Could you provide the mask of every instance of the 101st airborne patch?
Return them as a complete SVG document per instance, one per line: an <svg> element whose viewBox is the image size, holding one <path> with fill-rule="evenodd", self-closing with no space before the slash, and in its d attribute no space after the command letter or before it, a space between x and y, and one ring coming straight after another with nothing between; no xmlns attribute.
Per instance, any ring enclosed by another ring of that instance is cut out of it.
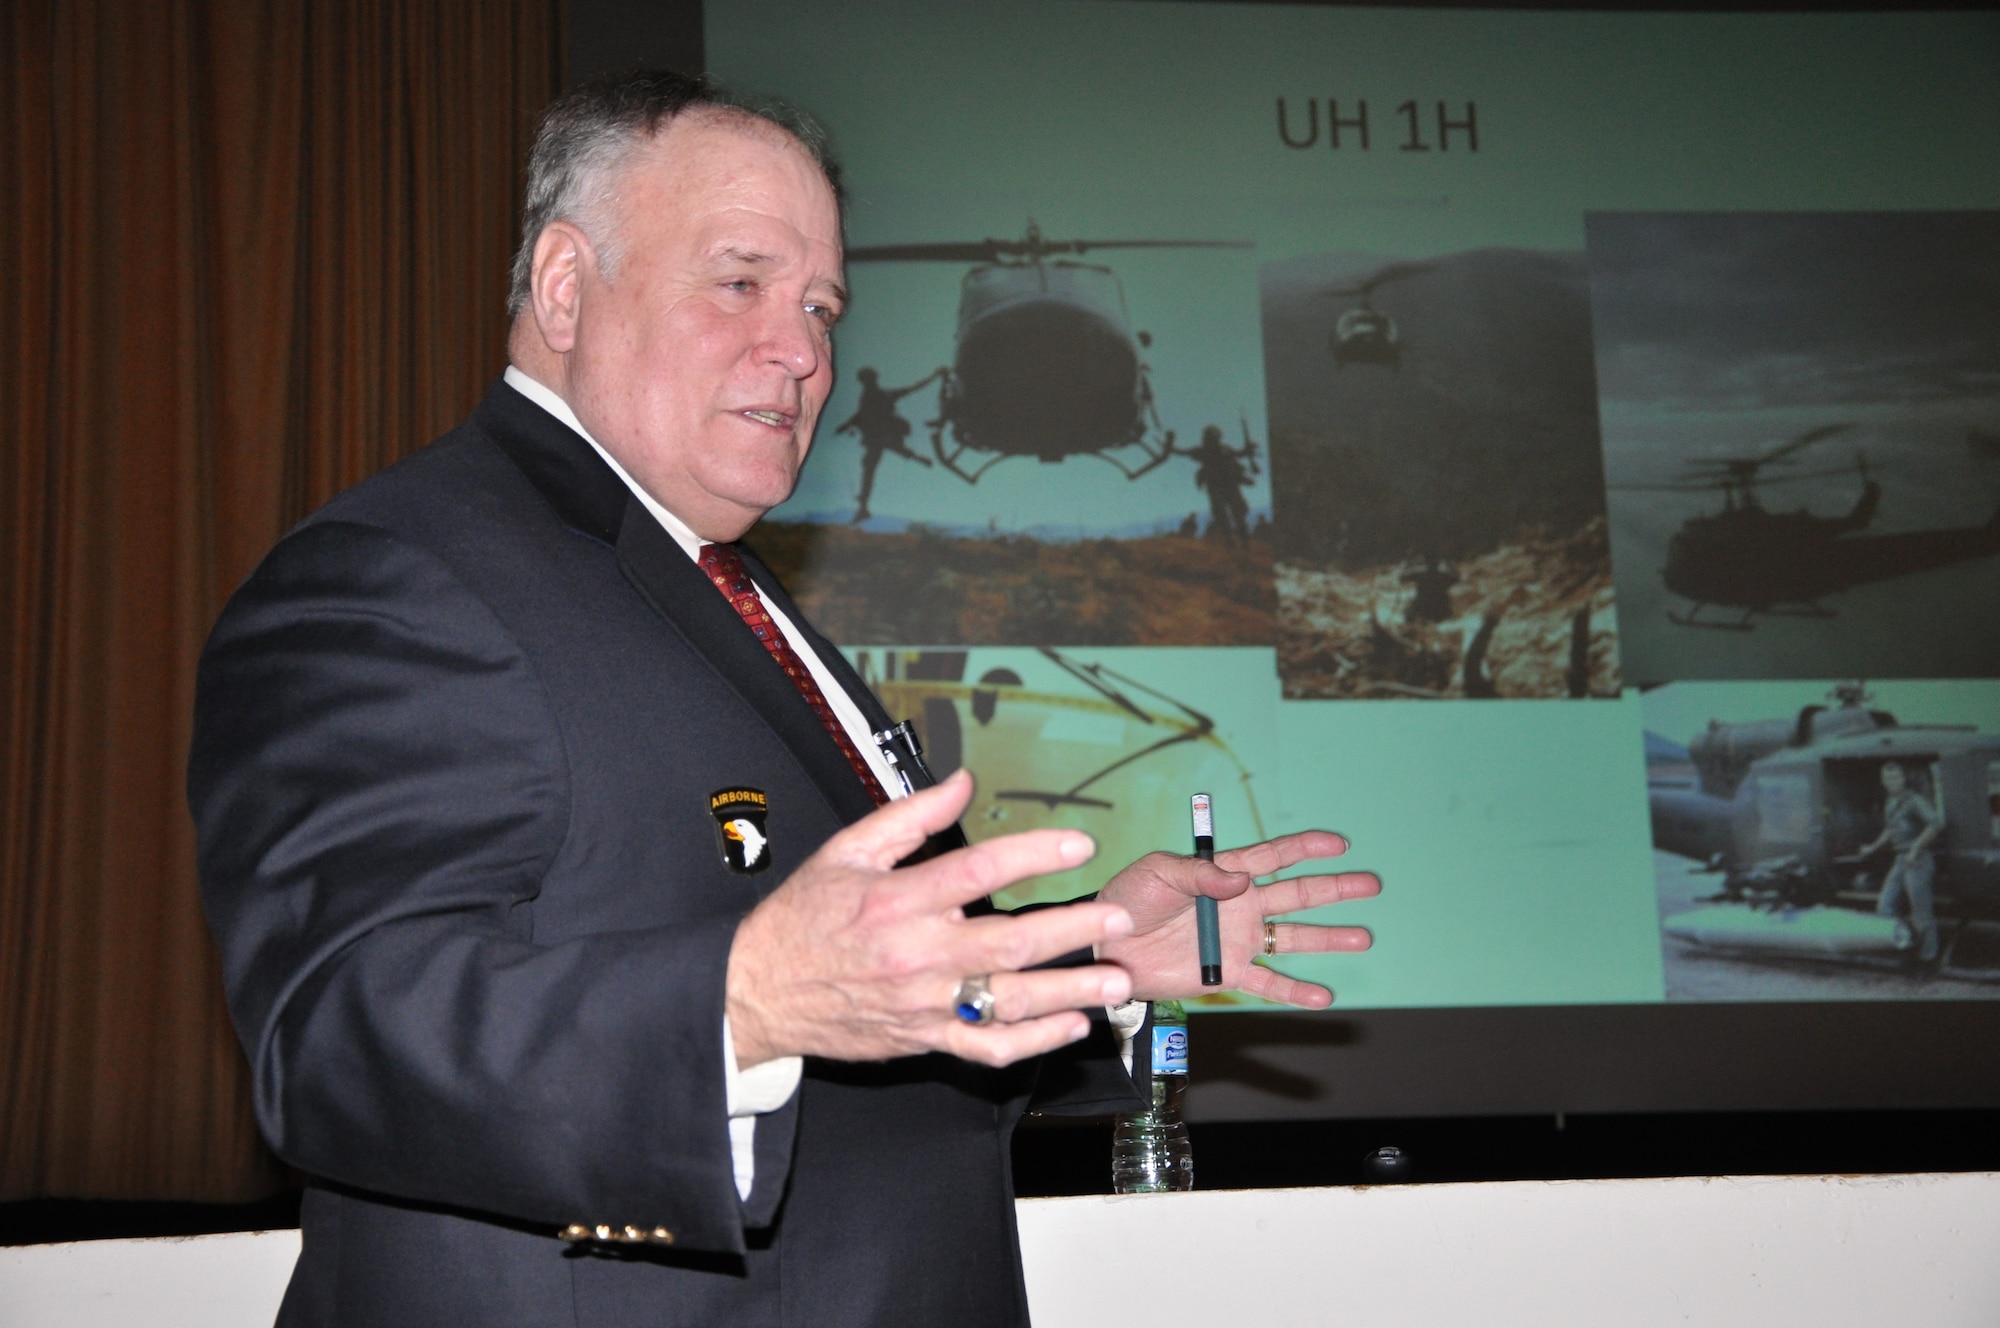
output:
<svg viewBox="0 0 2000 1328"><path fill-rule="evenodd" d="M734 787L717 791L710 796L710 809L718 827L720 851L724 862L732 871L743 874L754 874L767 869L771 858L766 822L768 799L762 791L745 787Z"/></svg>

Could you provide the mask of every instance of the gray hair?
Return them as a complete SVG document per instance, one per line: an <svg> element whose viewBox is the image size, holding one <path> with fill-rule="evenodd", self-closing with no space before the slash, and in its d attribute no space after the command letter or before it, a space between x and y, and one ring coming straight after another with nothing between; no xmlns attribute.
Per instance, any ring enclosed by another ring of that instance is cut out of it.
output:
<svg viewBox="0 0 2000 1328"><path fill-rule="evenodd" d="M763 122L786 134L813 158L839 201L842 197L838 171L823 128L802 112L783 103L749 98L725 89L707 79L658 69L594 78L550 105L542 116L529 157L520 242L512 264L508 312L517 317L528 303L535 243L548 225L561 219L578 225L598 248L601 271L608 276L619 259L610 209L620 172L631 152L656 136L681 113L699 111Z"/></svg>

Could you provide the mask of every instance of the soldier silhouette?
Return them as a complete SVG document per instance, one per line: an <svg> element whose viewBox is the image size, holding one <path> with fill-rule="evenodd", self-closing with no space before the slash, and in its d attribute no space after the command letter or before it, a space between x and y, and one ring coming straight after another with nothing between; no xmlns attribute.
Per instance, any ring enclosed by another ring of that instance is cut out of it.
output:
<svg viewBox="0 0 2000 1328"><path fill-rule="evenodd" d="M1424 566L1404 573L1401 580L1414 587L1414 594L1406 613L1406 618L1417 621L1441 622L1451 618L1453 613L1448 590L1459 580L1457 573L1434 555L1427 555Z"/></svg>
<svg viewBox="0 0 2000 1328"><path fill-rule="evenodd" d="M941 377L948 371L942 368L899 390L880 387L878 373L873 367L863 367L856 373L862 389L860 399L854 414L836 428L837 433L857 432L863 449L861 485L857 497L857 509L852 521L858 523L870 517L869 502L877 468L885 451L891 451L927 467L931 461L910 450L906 442L912 425L898 413L896 402Z"/></svg>
<svg viewBox="0 0 2000 1328"><path fill-rule="evenodd" d="M1204 429L1201 440L1194 448L1180 452L1197 462L1195 477L1196 485L1207 492L1211 508L1210 536L1240 544L1249 541L1248 507L1242 492L1252 480L1243 463L1248 461L1254 468L1256 445L1248 440L1238 449L1223 443L1221 427L1209 424Z"/></svg>

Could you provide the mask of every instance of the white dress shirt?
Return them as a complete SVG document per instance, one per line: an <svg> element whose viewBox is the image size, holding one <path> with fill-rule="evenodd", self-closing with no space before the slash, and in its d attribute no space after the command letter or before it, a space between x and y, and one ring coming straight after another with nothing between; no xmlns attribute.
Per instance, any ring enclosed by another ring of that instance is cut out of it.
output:
<svg viewBox="0 0 2000 1328"><path fill-rule="evenodd" d="M727 1112L734 1178L740 1196L747 1201L755 1176L754 1138L757 1115L780 1109L796 1092L802 1074L802 1057L787 1057L768 1061L744 1071L738 1067L726 1014L722 1034ZM759 600L820 687L832 711L891 798L903 795L901 782L873 741L871 729L854 700L833 676L791 620L758 589ZM567 403L558 394L510 364L504 373L505 382L582 436L692 560L698 561L704 541L635 481L618 462L583 426Z"/></svg>

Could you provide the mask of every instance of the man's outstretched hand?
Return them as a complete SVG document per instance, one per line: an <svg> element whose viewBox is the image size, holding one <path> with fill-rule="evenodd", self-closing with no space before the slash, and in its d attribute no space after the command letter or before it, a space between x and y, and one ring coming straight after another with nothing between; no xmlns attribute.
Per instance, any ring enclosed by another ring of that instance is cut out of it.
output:
<svg viewBox="0 0 2000 1328"><path fill-rule="evenodd" d="M1085 1036L1089 1023L1083 1009L1119 1004L1132 993L1126 971L1110 963L1027 972L1021 970L1077 950L1106 946L1133 930L1133 919L1116 902L1091 902L1015 916L965 917L964 906L1028 877L1072 869L1095 853L1091 837L1077 830L1041 830L996 838L899 870L893 865L959 818L971 798L974 782L962 770L937 786L891 803L832 837L739 924L728 960L726 1008L739 1067L794 1054L871 1061L936 1049L995 1067L1046 1052ZM962 979L987 974L997 1002L993 1024L974 1026L956 1017L953 1003Z"/></svg>
<svg viewBox="0 0 2000 1328"><path fill-rule="evenodd" d="M1263 954L1266 919L1344 900L1378 895L1381 886L1375 875L1357 872L1301 876L1258 887L1253 880L1312 859L1339 856L1348 846L1340 835L1316 830L1287 835L1242 848L1216 852L1213 863L1166 853L1149 854L1117 874L1099 894L1099 902L1120 905L1133 921L1130 933L1097 945L1098 957L1123 966L1132 975L1132 996L1143 999L1186 998L1231 988L1274 1001L1309 1008L1323 1008L1333 1002L1333 992L1252 962ZM1276 954L1364 951L1373 939L1363 927L1276 923ZM1202 894L1217 899L1221 929L1224 989L1201 986L1193 903Z"/></svg>

